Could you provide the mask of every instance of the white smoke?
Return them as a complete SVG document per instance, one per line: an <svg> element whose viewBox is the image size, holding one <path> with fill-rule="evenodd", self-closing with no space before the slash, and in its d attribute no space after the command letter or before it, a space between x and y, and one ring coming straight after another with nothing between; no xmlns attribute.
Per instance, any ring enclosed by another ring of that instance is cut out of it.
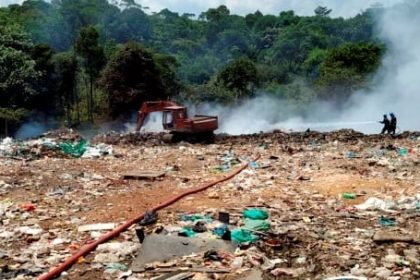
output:
<svg viewBox="0 0 420 280"><path fill-rule="evenodd" d="M142 128L141 129L142 132L159 132L163 131L162 120L162 113L160 112L153 112L148 115ZM134 131L134 129L130 130L133 131ZM136 127L131 127L134 128Z"/></svg>
<svg viewBox="0 0 420 280"><path fill-rule="evenodd" d="M377 20L377 26L380 31L380 37L386 42L387 52L383 60L382 65L374 77L374 88L369 91L358 91L350 100L344 110L338 111L333 103L313 103L308 110L309 114L304 115L296 113L293 109L293 104L284 100L265 95L248 100L235 107L226 107L207 104L198 109L200 113L219 116L219 132L233 134L256 133L262 131L270 131L275 129L301 131L308 129L323 131L334 130L344 128L351 128L366 133L378 133L381 129L381 125L376 122L382 119L382 115L392 112L397 116L399 130L420 130L420 47L420 15L420 0L413 0L387 9Z"/></svg>
<svg viewBox="0 0 420 280"><path fill-rule="evenodd" d="M47 119L47 120L40 117L37 119L33 119L29 120L19 127L19 128L13 136L17 139L24 140L26 139L39 137L42 134L50 130L56 129L60 127L60 124L56 121L52 119Z"/></svg>
<svg viewBox="0 0 420 280"><path fill-rule="evenodd" d="M49 127L48 127L46 123L39 122L33 121L29 121L22 125L18 130L14 136L18 139L24 139L36 137L47 131Z"/></svg>
<svg viewBox="0 0 420 280"><path fill-rule="evenodd" d="M418 47L420 43L420 0L412 0L388 9L378 21L378 26L381 31L381 37L386 42L388 50L386 55L383 61L383 65L376 78L379 80L378 86L370 93L360 92L354 97L352 101L355 105L346 111L343 117L350 119L358 119L362 118L367 119L378 118L385 113L394 112L399 120L399 126L401 130L420 130L420 112L419 108L420 100L420 48Z"/></svg>
<svg viewBox="0 0 420 280"><path fill-rule="evenodd" d="M285 100L265 94L245 101L238 106L223 106L212 104L206 104L199 107L193 108L192 112L218 116L219 120L219 126L218 133L225 133L233 135L257 133L271 131L278 129L284 131L303 131L308 129L322 131L335 130L350 126L359 128L357 130L367 130L363 128L371 126L378 126L377 122L358 119L350 120L340 120L338 117L339 113L328 103L317 102L310 105L305 110L306 114L300 113L296 106L295 102ZM331 117L334 114L335 118Z"/></svg>

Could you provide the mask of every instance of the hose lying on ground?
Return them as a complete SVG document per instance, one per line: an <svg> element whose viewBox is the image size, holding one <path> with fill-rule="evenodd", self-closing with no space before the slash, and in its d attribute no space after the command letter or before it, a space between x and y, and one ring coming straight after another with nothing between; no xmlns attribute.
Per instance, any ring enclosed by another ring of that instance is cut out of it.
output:
<svg viewBox="0 0 420 280"><path fill-rule="evenodd" d="M78 261L79 258L88 254L92 251L96 249L97 246L110 240L118 236L122 232L126 230L134 224L140 221L144 218L145 213L142 214L128 221L124 224L118 227L112 231L102 236L97 240L92 243L88 244L84 246L76 253L70 257L58 266L53 269L47 273L40 276L37 280L47 280L52 279L59 276L63 272L70 268L74 264ZM169 206L183 198L189 195L201 192L215 185L229 180L238 174L242 171L247 167L249 163L246 163L239 168L223 178L217 180L212 182L207 183L200 187L190 189L165 201L150 209L152 211L158 211ZM254 160L254 161L258 160L260 156L258 155Z"/></svg>

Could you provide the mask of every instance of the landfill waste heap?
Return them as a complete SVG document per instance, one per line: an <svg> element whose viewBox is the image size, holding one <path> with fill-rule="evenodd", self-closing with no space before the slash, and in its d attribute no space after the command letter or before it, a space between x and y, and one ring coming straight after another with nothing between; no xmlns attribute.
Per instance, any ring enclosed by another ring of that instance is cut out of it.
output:
<svg viewBox="0 0 420 280"><path fill-rule="evenodd" d="M394 137L387 135L365 135L349 129L326 133L312 132L293 133L275 132L240 136L218 135L213 145L187 143L165 144L157 134L128 134L110 133L99 135L88 141L72 130L51 131L37 139L20 141L10 138L0 139L0 279L37 279L89 244L140 214L147 213L143 219L110 241L100 245L91 253L77 259L77 263L61 274L60 279L250 279L420 279L420 133L406 132ZM157 212L149 210L167 199L208 182L223 178L245 164L247 168L231 179L201 192L190 195ZM257 153L261 157L254 162Z"/></svg>

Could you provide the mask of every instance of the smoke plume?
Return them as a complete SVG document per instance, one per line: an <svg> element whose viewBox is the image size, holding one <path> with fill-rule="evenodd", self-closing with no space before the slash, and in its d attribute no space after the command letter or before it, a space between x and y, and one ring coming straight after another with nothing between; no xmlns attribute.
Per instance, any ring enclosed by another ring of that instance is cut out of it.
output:
<svg viewBox="0 0 420 280"><path fill-rule="evenodd" d="M392 112L397 116L399 130L420 130L420 112L419 108L420 100L420 42L420 15L420 0L414 0L388 8L376 20L377 28L380 32L380 38L387 44L387 52L378 71L373 78L374 89L356 92L348 102L344 108L339 111L332 103L323 103L317 102L310 105L305 114L297 112L291 103L282 99L264 95L248 100L235 107L226 107L208 104L199 108L200 112L219 116L220 127L218 132L233 134L254 133L276 129L300 131L308 129L323 131L334 130L342 128L351 128L366 133L378 133L381 129L381 125L376 122L384 115Z"/></svg>
<svg viewBox="0 0 420 280"><path fill-rule="evenodd" d="M59 127L59 123L53 120L29 120L21 126L19 128L15 134L14 137L18 139L22 139L34 138L39 136L49 130L56 129Z"/></svg>
<svg viewBox="0 0 420 280"><path fill-rule="evenodd" d="M397 5L392 8L386 9L385 13L378 19L378 28L381 32L380 36L386 43L388 49L385 57L383 61L383 65L376 77L377 81L377 85L373 92L360 92L355 95L350 104L353 105L343 114L342 119L371 119L380 118L382 114L391 112L395 113L399 121L398 127L402 130L420 130L420 112L419 108L420 100L420 48L418 47L420 43L420 18L419 14L420 10L420 0L414 0L412 1L407 1L403 4ZM370 129L366 132L373 132Z"/></svg>

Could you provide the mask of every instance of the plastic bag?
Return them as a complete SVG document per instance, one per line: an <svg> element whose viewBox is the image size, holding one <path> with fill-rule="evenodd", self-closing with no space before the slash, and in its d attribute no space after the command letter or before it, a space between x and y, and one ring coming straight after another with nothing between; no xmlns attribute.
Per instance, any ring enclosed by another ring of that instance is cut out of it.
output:
<svg viewBox="0 0 420 280"><path fill-rule="evenodd" d="M250 162L249 165L251 168L259 168L259 164L256 162Z"/></svg>
<svg viewBox="0 0 420 280"><path fill-rule="evenodd" d="M253 242L259 239L258 236L257 236L253 234L249 231L244 229L236 229L231 232L231 238L233 242L238 243L242 243Z"/></svg>
<svg viewBox="0 0 420 280"><path fill-rule="evenodd" d="M352 193L345 192L344 194L343 192L342 198L345 199L354 199L356 198L356 194Z"/></svg>
<svg viewBox="0 0 420 280"><path fill-rule="evenodd" d="M396 221L393 219L388 218L383 216L382 215L379 219L379 224L380 222L381 226L387 227L388 226L394 226L396 225Z"/></svg>
<svg viewBox="0 0 420 280"><path fill-rule="evenodd" d="M126 271L128 270L127 266L121 263L109 263L106 265L106 269L109 270L117 270Z"/></svg>
<svg viewBox="0 0 420 280"><path fill-rule="evenodd" d="M346 154L347 158L356 158L357 157L356 153L355 153L352 151L348 151Z"/></svg>
<svg viewBox="0 0 420 280"><path fill-rule="evenodd" d="M180 236L188 237L192 237L195 236L196 233L192 229L188 227L184 227L178 234Z"/></svg>
<svg viewBox="0 0 420 280"><path fill-rule="evenodd" d="M404 148L399 148L398 150L398 154L401 156L407 156L408 154L408 149Z"/></svg>
<svg viewBox="0 0 420 280"><path fill-rule="evenodd" d="M372 197L368 199L362 204L358 205L357 205L354 207L360 210L374 210L378 209L386 211L391 209L395 208L395 203L392 201L386 201L378 198Z"/></svg>
<svg viewBox="0 0 420 280"><path fill-rule="evenodd" d="M84 153L85 152L87 147L87 143L86 140L82 139L77 144L73 144L69 142L65 142L59 145L61 150L65 153L74 157L81 157Z"/></svg>
<svg viewBox="0 0 420 280"><path fill-rule="evenodd" d="M245 218L253 220L264 220L268 218L269 216L267 211L255 208L251 208L253 209L249 209L245 210L243 214Z"/></svg>
<svg viewBox="0 0 420 280"><path fill-rule="evenodd" d="M264 220L251 220L249 219L245 221L245 225L242 227L245 229L255 231L261 231L265 232L271 229L271 224L268 222Z"/></svg>

